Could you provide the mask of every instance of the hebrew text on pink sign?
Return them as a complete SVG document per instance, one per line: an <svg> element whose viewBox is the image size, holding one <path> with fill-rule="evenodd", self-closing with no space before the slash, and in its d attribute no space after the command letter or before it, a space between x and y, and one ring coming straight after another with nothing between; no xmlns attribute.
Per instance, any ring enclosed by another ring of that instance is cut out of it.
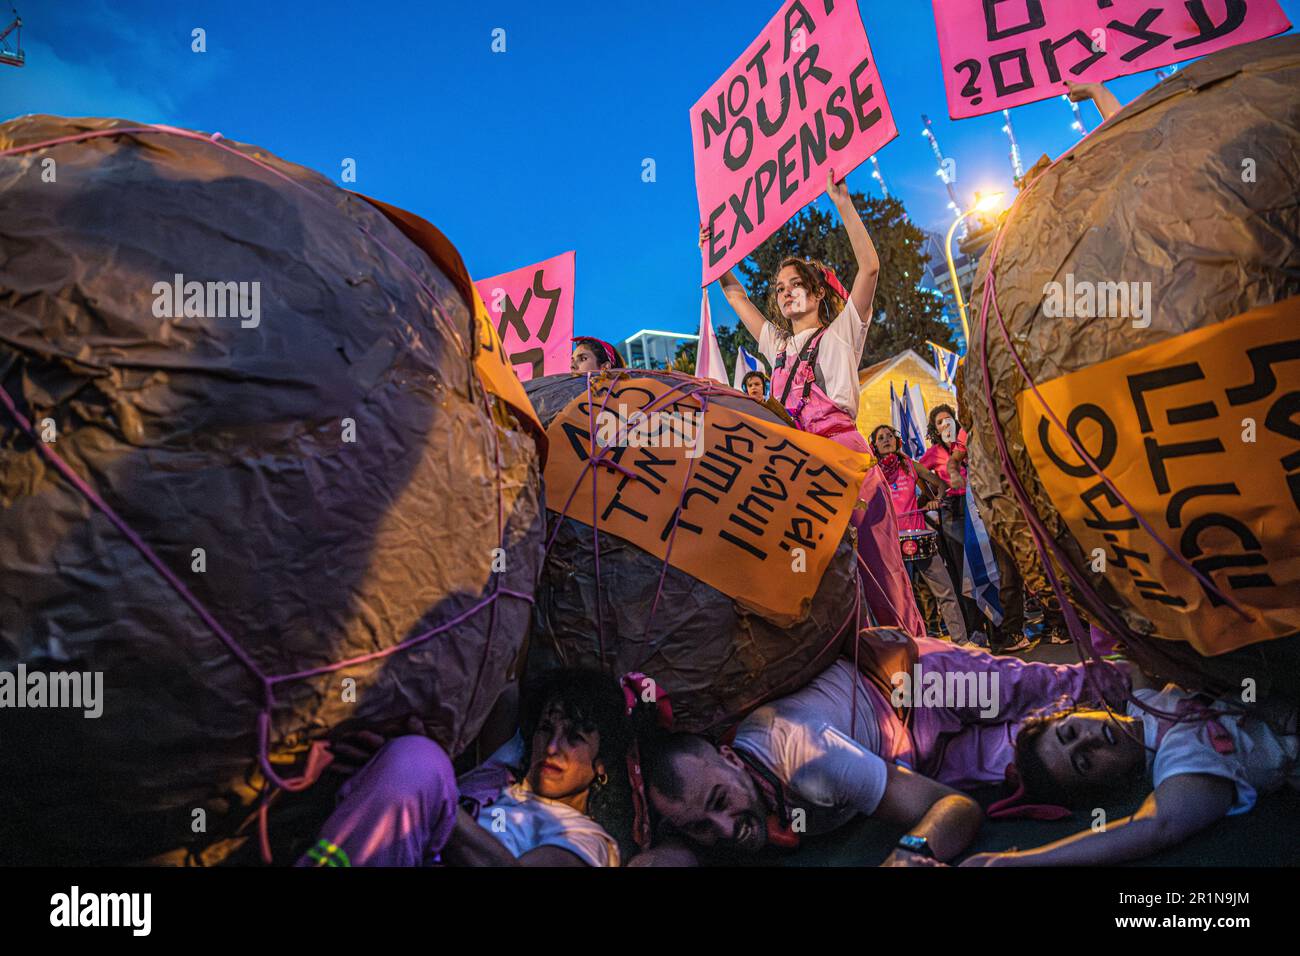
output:
<svg viewBox="0 0 1300 956"><path fill-rule="evenodd" d="M838 180L895 137L897 132L855 0L787 0L761 33L690 111L700 218L711 226L712 239L704 248L703 284L708 284L745 257L825 189L828 170L834 168Z"/></svg>
<svg viewBox="0 0 1300 956"><path fill-rule="evenodd" d="M536 264L493 277L476 281L475 285L491 316L510 362L521 381L541 376L569 371L573 333L575 253L570 251Z"/></svg>
<svg viewBox="0 0 1300 956"><path fill-rule="evenodd" d="M1291 25L1276 0L933 0L950 115L954 119L981 115L1065 93L1065 81L1095 82L1157 68L1284 32Z"/></svg>

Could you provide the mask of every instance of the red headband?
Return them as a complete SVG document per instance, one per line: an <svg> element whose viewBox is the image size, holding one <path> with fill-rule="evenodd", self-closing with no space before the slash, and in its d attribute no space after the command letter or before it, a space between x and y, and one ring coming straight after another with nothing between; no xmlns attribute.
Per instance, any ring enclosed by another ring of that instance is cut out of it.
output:
<svg viewBox="0 0 1300 956"><path fill-rule="evenodd" d="M849 300L849 295L835 273L828 267L822 267L822 273L827 285L839 295L842 299Z"/></svg>
<svg viewBox="0 0 1300 956"><path fill-rule="evenodd" d="M615 355L615 351L611 344L599 339L588 336L582 337L575 337L570 340L574 343L581 345L586 345L590 343L595 343L599 345L605 353L606 358L611 365L618 365Z"/></svg>
<svg viewBox="0 0 1300 956"><path fill-rule="evenodd" d="M1016 818L1052 821L1063 819L1072 815L1070 809L1057 805L1020 803L1026 794L1024 785L1014 764L1007 766L1006 775L1007 781L1015 786L1014 792L1008 797L991 804L986 811L988 817L995 819L1009 819Z"/></svg>

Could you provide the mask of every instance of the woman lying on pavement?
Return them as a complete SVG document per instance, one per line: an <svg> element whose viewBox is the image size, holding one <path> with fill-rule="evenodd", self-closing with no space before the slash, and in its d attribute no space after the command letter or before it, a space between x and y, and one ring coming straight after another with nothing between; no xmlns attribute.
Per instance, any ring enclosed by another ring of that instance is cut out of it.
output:
<svg viewBox="0 0 1300 956"><path fill-rule="evenodd" d="M1099 829L1088 829L1044 846L1018 851L978 854L964 861L963 866L1041 866L1115 864L1139 859L1173 847L1225 817L1246 813L1254 807L1258 794L1288 785L1300 788L1299 747L1295 712L1275 726L1226 701L1200 697L1170 683L1157 691L1135 667L1131 669L1135 700L1119 713L1082 709L1059 712L1025 724L1017 736L1015 766L1021 786L1015 797L992 809L990 815L1050 817L1068 816L1067 807L1097 808L1119 791L1141 785L1151 788L1137 812Z"/></svg>
<svg viewBox="0 0 1300 956"><path fill-rule="evenodd" d="M608 774L623 772L629 735L624 695L615 678L587 671L558 670L525 687L517 747L506 746L483 766L456 780L448 754L434 741L415 733L386 741L371 734L352 738L374 755L336 747L336 753L370 759L341 788L338 805L325 824L318 842L299 862L299 866L423 866L435 864L474 866L618 866L619 852L615 840L590 817L592 799L610 782Z"/></svg>

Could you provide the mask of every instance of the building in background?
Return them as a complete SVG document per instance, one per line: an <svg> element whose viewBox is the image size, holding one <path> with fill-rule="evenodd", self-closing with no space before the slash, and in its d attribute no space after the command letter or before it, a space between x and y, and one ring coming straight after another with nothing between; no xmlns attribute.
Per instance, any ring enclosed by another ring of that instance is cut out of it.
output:
<svg viewBox="0 0 1300 956"><path fill-rule="evenodd" d="M877 425L891 423L890 386L893 382L895 392L902 394L904 383L919 386L927 415L935 405L945 403L956 407L956 394L942 383L934 366L910 348L890 358L859 371L860 395L857 422L858 429L866 438ZM924 421L920 426L924 432Z"/></svg>
<svg viewBox="0 0 1300 956"><path fill-rule="evenodd" d="M952 293L952 283L944 247L944 235L930 230L922 230L925 237L921 252L929 257L918 286L923 290L930 291L940 298L942 303L942 319L952 332L959 353L964 353L967 348L957 305ZM964 296L968 296L970 288L973 284L976 262L958 249L954 249L954 260Z"/></svg>
<svg viewBox="0 0 1300 956"><path fill-rule="evenodd" d="M680 345L698 342L698 335L654 330L642 330L622 341L619 347L628 367L646 369L666 368L673 360Z"/></svg>

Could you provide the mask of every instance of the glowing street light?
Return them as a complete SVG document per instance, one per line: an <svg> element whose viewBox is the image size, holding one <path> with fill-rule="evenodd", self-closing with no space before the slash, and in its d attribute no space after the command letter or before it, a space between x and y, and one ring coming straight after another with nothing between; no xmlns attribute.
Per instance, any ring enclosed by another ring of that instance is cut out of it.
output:
<svg viewBox="0 0 1300 956"><path fill-rule="evenodd" d="M976 203L970 210L960 213L949 229L945 242L945 251L948 267L968 349L970 348L971 339L966 308L961 292L957 271L951 249L953 237L960 223L974 213L987 213L999 209L1006 194L1000 191L986 194L976 193Z"/></svg>

